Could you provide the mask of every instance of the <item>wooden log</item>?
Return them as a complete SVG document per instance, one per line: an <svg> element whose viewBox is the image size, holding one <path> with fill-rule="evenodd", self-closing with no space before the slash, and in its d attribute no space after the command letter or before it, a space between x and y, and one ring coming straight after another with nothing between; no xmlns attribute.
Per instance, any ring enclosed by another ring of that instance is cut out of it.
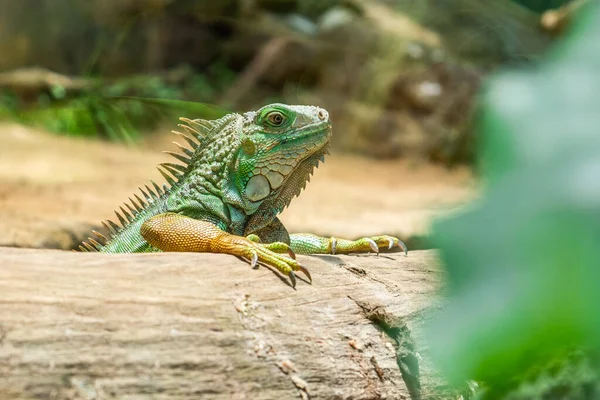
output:
<svg viewBox="0 0 600 400"><path fill-rule="evenodd" d="M433 251L414 251L406 257L399 253L352 256L299 256L300 262L311 270L314 284L299 281L295 291L276 272L264 267L253 270L246 263L228 255L175 253L112 255L45 250L0 248L0 399L309 399L357 399L452 398L427 361L427 350L420 331L429 310L438 305L437 293L443 278Z"/></svg>

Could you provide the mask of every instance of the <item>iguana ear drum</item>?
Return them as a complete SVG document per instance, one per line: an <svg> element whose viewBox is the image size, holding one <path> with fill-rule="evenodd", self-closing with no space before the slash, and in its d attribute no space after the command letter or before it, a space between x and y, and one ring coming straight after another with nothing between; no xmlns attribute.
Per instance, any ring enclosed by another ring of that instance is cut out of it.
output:
<svg viewBox="0 0 600 400"><path fill-rule="evenodd" d="M270 193L271 188L269 182L265 176L261 175L256 175L250 178L246 186L245 193L246 197L251 201L259 201L267 197Z"/></svg>

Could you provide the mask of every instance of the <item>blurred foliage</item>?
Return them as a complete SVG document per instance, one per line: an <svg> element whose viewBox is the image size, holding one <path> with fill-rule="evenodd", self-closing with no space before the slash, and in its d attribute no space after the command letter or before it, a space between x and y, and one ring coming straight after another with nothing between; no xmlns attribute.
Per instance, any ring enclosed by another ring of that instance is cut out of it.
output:
<svg viewBox="0 0 600 400"><path fill-rule="evenodd" d="M210 119L218 118L227 113L224 109L202 102L183 101L177 99L194 98L202 98L209 101L233 79L233 74L217 63L205 74L194 73L184 68L170 75L186 77L169 83L171 77L146 75L136 75L113 80L96 79L83 89L74 93L70 93L70 88L57 84L51 85L45 90L41 90L32 101L24 103L19 96L9 90L0 91L0 118L16 120L21 123L42 128L54 132L76 136L93 136L121 142L134 143L140 136L142 131L155 128L162 122L168 119L174 121L181 116Z"/></svg>
<svg viewBox="0 0 600 400"><path fill-rule="evenodd" d="M600 341L600 269L597 264L600 245L600 108L600 4L590 3L570 35L537 66L500 74L489 81L484 92L480 127L482 169L486 187L482 198L463 215L438 223L435 230L442 260L448 271L449 303L430 326L432 350L440 365L453 382L459 384L468 378L481 381L486 389L479 395L483 398L540 399L600 399L600 381L598 377Z"/></svg>
<svg viewBox="0 0 600 400"><path fill-rule="evenodd" d="M168 106L162 112L155 103L148 109L141 100L110 101L116 97L144 97L195 101L214 104L236 111L255 109L271 101L320 105L328 109L337 129L332 144L336 149L377 158L404 157L450 165L473 161L472 103L483 77L498 66L516 62L527 63L545 51L555 37L539 27L541 1L505 0L243 0L24 0L0 3L0 74L34 65L72 79L92 80L96 83L75 89L59 84L0 95L0 117L8 117L56 131L81 136L93 136L131 142L166 118L170 120L175 116L206 117L201 108L194 114ZM188 73L176 79L169 78L169 71L187 67ZM0 78L0 89L10 83Z"/></svg>
<svg viewBox="0 0 600 400"><path fill-rule="evenodd" d="M499 64L512 63L524 63L536 58L542 53L552 41L551 37L539 29L539 21L540 15L516 1L446 0L424 0L417 2L410 0L396 0L412 15L426 26L440 34L445 50L469 62L493 68Z"/></svg>
<svg viewBox="0 0 600 400"><path fill-rule="evenodd" d="M14 119L25 124L43 128L54 132L76 136L91 136L104 138L119 142L132 143L139 139L141 130L154 128L167 119L175 121L178 117L187 116L194 118L215 119L224 115L228 112L211 104L154 98L118 97L104 97L90 95L63 102L57 102L52 105L33 110L22 110L5 111L5 117Z"/></svg>
<svg viewBox="0 0 600 400"><path fill-rule="evenodd" d="M573 0L512 0L517 3L537 12L542 12L551 9L555 9L560 7L568 3Z"/></svg>

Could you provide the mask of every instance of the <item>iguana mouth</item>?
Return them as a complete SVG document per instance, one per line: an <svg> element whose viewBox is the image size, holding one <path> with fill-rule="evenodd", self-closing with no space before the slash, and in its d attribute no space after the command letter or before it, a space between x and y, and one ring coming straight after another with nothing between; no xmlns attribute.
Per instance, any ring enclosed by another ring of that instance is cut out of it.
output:
<svg viewBox="0 0 600 400"><path fill-rule="evenodd" d="M279 144L280 145L299 142L307 138L313 138L318 135L325 133L327 133L327 142L329 141L329 137L331 134L332 128L330 123L325 124L321 123L312 126L306 127L300 133L291 135L283 139Z"/></svg>

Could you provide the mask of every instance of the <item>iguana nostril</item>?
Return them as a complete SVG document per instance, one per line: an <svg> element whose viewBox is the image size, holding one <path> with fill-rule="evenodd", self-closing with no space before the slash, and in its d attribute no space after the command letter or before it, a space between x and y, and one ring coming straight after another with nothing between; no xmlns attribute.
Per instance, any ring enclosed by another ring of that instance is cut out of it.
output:
<svg viewBox="0 0 600 400"><path fill-rule="evenodd" d="M318 113L318 116L320 120L324 120L326 119L326 115L324 111L322 110L321 109Z"/></svg>

